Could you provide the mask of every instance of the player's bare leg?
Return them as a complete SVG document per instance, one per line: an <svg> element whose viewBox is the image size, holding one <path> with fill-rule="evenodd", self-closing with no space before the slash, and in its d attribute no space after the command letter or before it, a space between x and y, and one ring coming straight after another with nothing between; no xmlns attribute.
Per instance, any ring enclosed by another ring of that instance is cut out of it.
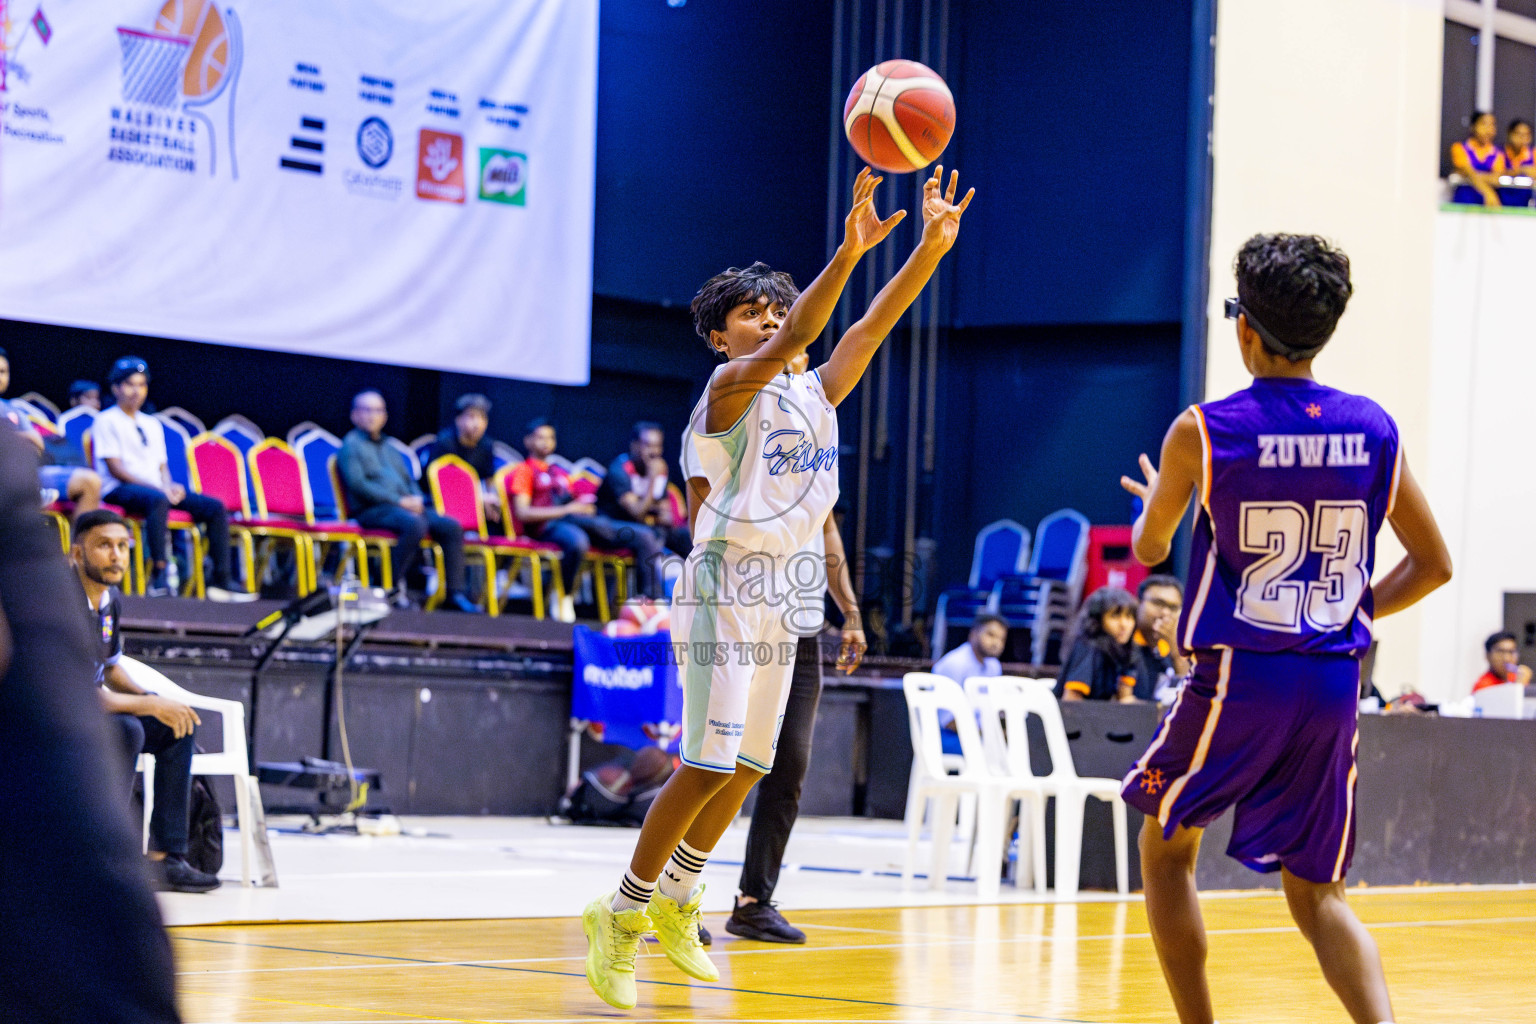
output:
<svg viewBox="0 0 1536 1024"><path fill-rule="evenodd" d="M1312 945L1325 977L1356 1024L1377 1024L1394 1020L1383 968L1376 942L1348 905L1343 882L1313 883L1282 869L1284 889L1292 915L1302 933Z"/></svg>
<svg viewBox="0 0 1536 1024"><path fill-rule="evenodd" d="M739 813L741 807L752 788L764 778L764 774L739 763L736 771L729 781L696 816L685 837L688 845L701 850L712 850Z"/></svg>
<svg viewBox="0 0 1536 1024"><path fill-rule="evenodd" d="M668 779L648 810L630 865L631 872L640 879L655 879L660 875L668 860L685 836L692 836L695 823L713 804L722 792L735 787L744 770L739 767L735 774L709 771L684 764ZM746 794L744 789L735 802L738 809ZM754 783L758 773L747 772ZM713 837L717 841L724 828ZM712 849L713 841L704 849Z"/></svg>
<svg viewBox="0 0 1536 1024"><path fill-rule="evenodd" d="M1203 830L1180 827L1166 840L1157 822L1149 817L1143 824L1139 838L1145 902L1154 945L1181 1024L1213 1024L1214 1018L1206 975L1207 941L1194 872Z"/></svg>

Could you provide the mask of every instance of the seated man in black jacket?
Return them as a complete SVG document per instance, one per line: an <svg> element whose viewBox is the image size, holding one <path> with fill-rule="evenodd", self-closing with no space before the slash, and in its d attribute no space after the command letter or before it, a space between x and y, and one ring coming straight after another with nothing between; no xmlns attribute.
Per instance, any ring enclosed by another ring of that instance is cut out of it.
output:
<svg viewBox="0 0 1536 1024"><path fill-rule="evenodd" d="M347 433L338 456L338 467L346 488L348 504L354 518L362 527L389 531L398 537L392 556L393 575L398 587L396 605L408 605L404 580L421 553L420 543L428 534L443 550L445 579L438 584L448 589L444 608L468 612L479 611L464 593L463 530L458 522L426 509L421 488L412 478L403 457L390 446L382 433L388 415L384 400L379 391L367 390L355 396L351 417L355 429Z"/></svg>
<svg viewBox="0 0 1536 1024"><path fill-rule="evenodd" d="M456 404L456 415L453 423L440 431L430 451L431 460L450 454L469 464L479 477L482 487L482 501L487 519L499 523L501 515L500 500L495 496L493 485L495 466L491 440L486 436L491 402L484 394L470 393L460 397Z"/></svg>
<svg viewBox="0 0 1536 1024"><path fill-rule="evenodd" d="M692 548L684 507L682 522L678 521L667 489L669 470L664 454L664 430L658 423L643 421L633 425L628 453L617 456L610 465L597 495L597 510L615 520L649 524L669 550L686 559Z"/></svg>

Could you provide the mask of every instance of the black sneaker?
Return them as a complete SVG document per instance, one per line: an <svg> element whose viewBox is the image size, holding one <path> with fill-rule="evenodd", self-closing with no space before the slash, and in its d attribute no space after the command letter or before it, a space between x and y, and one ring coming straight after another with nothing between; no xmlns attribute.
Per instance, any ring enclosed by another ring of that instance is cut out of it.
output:
<svg viewBox="0 0 1536 1024"><path fill-rule="evenodd" d="M698 936L701 945L707 947L712 946L712 935L701 922L698 929Z"/></svg>
<svg viewBox="0 0 1536 1024"><path fill-rule="evenodd" d="M196 893L207 892L219 887L221 882L215 875L203 872L193 867L182 857L169 855L154 865L156 888L161 891L170 891Z"/></svg>
<svg viewBox="0 0 1536 1024"><path fill-rule="evenodd" d="M805 933L789 924L777 909L774 903L751 902L737 904L725 925L726 932L748 939L759 941L796 944L805 944L806 938Z"/></svg>

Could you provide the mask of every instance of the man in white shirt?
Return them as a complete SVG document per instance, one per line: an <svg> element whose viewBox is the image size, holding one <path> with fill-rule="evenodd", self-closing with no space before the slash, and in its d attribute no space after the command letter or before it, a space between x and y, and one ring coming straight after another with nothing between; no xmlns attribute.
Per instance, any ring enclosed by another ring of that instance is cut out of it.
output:
<svg viewBox="0 0 1536 1024"><path fill-rule="evenodd" d="M951 678L962 686L969 677L995 677L1003 675L999 657L1007 643L1008 622L999 616L982 613L975 618L966 643L946 653L932 668L933 673ZM951 718L947 712L941 712L943 752L958 754L962 751Z"/></svg>
<svg viewBox="0 0 1536 1024"><path fill-rule="evenodd" d="M117 360L107 378L117 403L97 416L91 429L93 456L106 490L103 500L145 521L144 535L153 572L148 592L154 597L171 594L167 581L168 515L172 508L188 513L208 538L213 571L205 593L211 601L253 601L256 595L233 591L230 587L231 553L227 510L220 500L190 492L170 479L162 424L154 417L141 411L147 396L149 377L147 363L132 355Z"/></svg>

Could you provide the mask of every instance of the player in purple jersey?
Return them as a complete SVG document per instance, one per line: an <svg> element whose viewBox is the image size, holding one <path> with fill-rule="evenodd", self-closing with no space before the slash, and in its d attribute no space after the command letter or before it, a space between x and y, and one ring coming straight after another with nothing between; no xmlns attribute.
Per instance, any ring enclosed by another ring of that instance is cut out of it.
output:
<svg viewBox="0 0 1536 1024"><path fill-rule="evenodd" d="M1192 495L1199 504L1180 642L1195 657L1191 674L1152 742L1125 780L1124 799L1148 815L1139 839L1146 903L1155 948L1182 1024L1212 1024L1213 1015L1205 971L1206 939L1194 877L1202 829L1229 807L1236 807L1229 854L1258 871L1280 871L1292 916L1314 949L1327 980L1357 1024L1392 1022L1391 1005L1376 944L1346 903L1344 881L1353 847L1359 659L1370 643L1372 620L1408 607L1451 578L1451 559L1426 501L1404 460L1395 423L1375 402L1317 384L1310 363L1330 338L1351 294L1348 257L1316 236L1258 235L1244 244L1235 261L1239 298L1228 303L1245 366L1256 378L1247 390L1187 409L1169 428L1157 468L1142 454L1145 483L1125 477L1121 483L1145 502L1134 532L1135 555L1147 565L1163 562ZM1386 521L1407 551L1403 560L1372 587L1376 533Z"/></svg>

